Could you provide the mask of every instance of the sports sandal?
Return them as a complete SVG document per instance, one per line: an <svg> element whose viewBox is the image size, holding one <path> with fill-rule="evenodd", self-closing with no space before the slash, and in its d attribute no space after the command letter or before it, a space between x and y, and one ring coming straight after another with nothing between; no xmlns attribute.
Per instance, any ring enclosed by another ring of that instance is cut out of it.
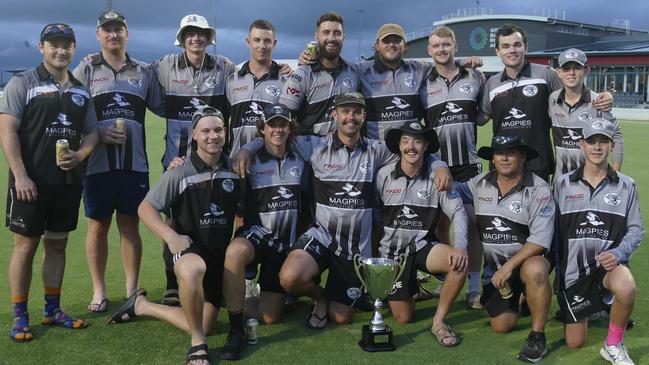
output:
<svg viewBox="0 0 649 365"><path fill-rule="evenodd" d="M108 304L108 302L107 298L103 298L100 302L96 303L97 302L93 302L89 303L88 307L87 307L90 312L95 313L102 313L106 312Z"/></svg>
<svg viewBox="0 0 649 365"><path fill-rule="evenodd" d="M134 293L123 303L110 315L106 321L106 324L121 323L126 322L136 317L135 310L135 305L136 301L139 296L146 296L147 293L145 289L141 288Z"/></svg>
<svg viewBox="0 0 649 365"><path fill-rule="evenodd" d="M74 329L82 329L88 327L88 322L82 319L72 317L66 314L59 308L54 312L54 316L46 316L41 323L48 326L61 326L65 328Z"/></svg>
<svg viewBox="0 0 649 365"><path fill-rule="evenodd" d="M207 360L209 364L210 362L209 360L208 347L206 343L190 347L188 354L186 364L191 365L194 361L201 360ZM203 350L207 353L203 354L194 354L197 352L202 350Z"/></svg>
<svg viewBox="0 0 649 365"><path fill-rule="evenodd" d="M436 339L439 344L444 347L453 347L458 346L461 342L461 338L454 333L449 325L445 323L445 324L437 328L431 327L431 332Z"/></svg>
<svg viewBox="0 0 649 365"><path fill-rule="evenodd" d="M28 314L25 311L25 315L14 317L14 324L12 327L10 335L10 339L15 342L29 342L33 340L33 335L29 326Z"/></svg>
<svg viewBox="0 0 649 365"><path fill-rule="evenodd" d="M310 309L308 317L306 318L305 325L308 328L312 330L322 330L327 326L328 320L328 315L326 314L322 317L318 316L314 311L316 305L312 305ZM322 323L320 326L313 325L310 321L315 318Z"/></svg>

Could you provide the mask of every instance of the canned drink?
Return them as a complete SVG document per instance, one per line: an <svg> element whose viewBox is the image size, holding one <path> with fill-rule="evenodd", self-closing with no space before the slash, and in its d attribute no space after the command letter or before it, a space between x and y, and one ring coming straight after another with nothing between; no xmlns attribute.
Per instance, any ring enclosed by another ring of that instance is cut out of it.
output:
<svg viewBox="0 0 649 365"><path fill-rule="evenodd" d="M63 155L67 153L69 150L69 144L68 140L64 139L58 139L56 143L56 163L59 164L61 160Z"/></svg>
<svg viewBox="0 0 649 365"><path fill-rule="evenodd" d="M312 41L307 44L306 51L308 51L310 55L309 56L311 63L315 63L318 61L319 57L319 50L318 43L314 41Z"/></svg>
<svg viewBox="0 0 649 365"><path fill-rule="evenodd" d="M506 282L504 286L498 289L502 299L509 299L513 296L513 292L509 284L509 283Z"/></svg>
<svg viewBox="0 0 649 365"><path fill-rule="evenodd" d="M126 130L126 120L123 118L116 118L115 121L115 128L118 129L123 132Z"/></svg>
<svg viewBox="0 0 649 365"><path fill-rule="evenodd" d="M259 323L257 319L255 318L250 318L246 320L246 324L245 329L246 340L248 344L257 344L258 342L258 335L257 331Z"/></svg>

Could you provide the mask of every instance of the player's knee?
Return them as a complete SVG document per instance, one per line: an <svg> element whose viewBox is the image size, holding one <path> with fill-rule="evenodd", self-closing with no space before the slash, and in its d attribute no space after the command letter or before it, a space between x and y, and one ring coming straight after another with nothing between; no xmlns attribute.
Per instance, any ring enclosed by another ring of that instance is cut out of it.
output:
<svg viewBox="0 0 649 365"><path fill-rule="evenodd" d="M228 246L225 257L225 266L234 265L245 265L250 252L249 246L239 240L234 240Z"/></svg>
<svg viewBox="0 0 649 365"><path fill-rule="evenodd" d="M409 311L402 311L398 312L393 312L393 317L395 321L401 324L403 324L410 323L413 319L413 313Z"/></svg>
<svg viewBox="0 0 649 365"><path fill-rule="evenodd" d="M266 313L262 312L261 314L260 312L260 321L266 325L271 325L276 324L280 322L283 316L279 313Z"/></svg>
<svg viewBox="0 0 649 365"><path fill-rule="evenodd" d="M184 284L186 286L190 285L193 286L198 285L202 285L202 281L205 274L207 268L205 263L200 257L196 256L197 257L189 257L183 262L179 262L176 264L175 271L177 277L180 283Z"/></svg>
<svg viewBox="0 0 649 365"><path fill-rule="evenodd" d="M566 340L566 346L571 349L577 349L583 347L585 344L585 338L581 337L573 336L575 337L566 337L565 342Z"/></svg>
<svg viewBox="0 0 649 365"><path fill-rule="evenodd" d="M282 267L282 268L279 274L280 284L284 289L285 291L290 292L294 291L298 285L300 277L298 272L294 269L289 267Z"/></svg>
<svg viewBox="0 0 649 365"><path fill-rule="evenodd" d="M340 312L331 312L330 310L329 317L334 323L342 325L351 323L352 319L353 319L353 311L352 313Z"/></svg>
<svg viewBox="0 0 649 365"><path fill-rule="evenodd" d="M542 286L548 284L549 280L548 271L545 265L537 260L531 262L527 262L523 269L523 278L525 282L526 286Z"/></svg>
<svg viewBox="0 0 649 365"><path fill-rule="evenodd" d="M498 321L492 320L491 323L491 327L494 332L499 333L508 333L512 331L515 326L515 321L513 324L509 321Z"/></svg>

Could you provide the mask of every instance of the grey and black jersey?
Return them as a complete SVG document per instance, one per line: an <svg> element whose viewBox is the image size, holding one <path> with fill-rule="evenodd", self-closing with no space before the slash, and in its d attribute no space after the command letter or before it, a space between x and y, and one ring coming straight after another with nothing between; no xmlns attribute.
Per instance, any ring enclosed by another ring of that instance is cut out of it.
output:
<svg viewBox="0 0 649 365"><path fill-rule="evenodd" d="M279 74L280 66L273 61L271 71L258 80L250 71L248 61L243 65L240 70L231 74L226 80L226 92L231 114L228 129L229 150L231 158L245 144L257 136L257 122L263 118L263 111L265 106L278 103L285 77Z"/></svg>
<svg viewBox="0 0 649 365"><path fill-rule="evenodd" d="M576 169L582 165L584 160L583 154L580 149L579 143L583 137L582 129L585 123L590 123L597 119L604 119L610 121L617 131L612 135L615 145L612 153L613 161L621 162L623 158L623 136L617 121L610 112L604 112L596 110L591 103L598 95L584 86L580 100L573 107L565 102L565 88L554 91L549 98L549 108L548 113L551 117L556 160L555 177Z"/></svg>
<svg viewBox="0 0 649 365"><path fill-rule="evenodd" d="M299 154L289 150L283 158L278 158L270 154L265 148L261 148L252 159L246 181L244 226L248 229L255 230L262 236L271 237L267 244L280 252L286 252L296 240L296 230L302 182L304 174L304 161Z"/></svg>
<svg viewBox="0 0 649 365"><path fill-rule="evenodd" d="M379 246L379 252L382 257L395 259L402 255L413 255L430 242L438 241L435 232L439 218L442 213L449 217L453 223L455 247L467 248L468 219L462 201L457 191L445 192L437 192L434 186L434 175L429 165L434 161L429 158L424 164L419 174L412 178L406 176L401 168L400 160L389 164L383 167L378 171L376 181L376 190L382 202L382 207L384 234Z"/></svg>
<svg viewBox="0 0 649 365"><path fill-rule="evenodd" d="M194 112L206 106L213 106L223 113L226 123L229 119L229 112L225 89L226 80L229 75L236 71L236 66L224 57L219 55L213 56L206 54L202 68L196 70L187 62L185 53L167 55L152 64L154 70L160 83L165 100L165 113L167 120L165 140L166 146L162 162L165 167L176 157L186 156L191 153L191 119Z"/></svg>
<svg viewBox="0 0 649 365"><path fill-rule="evenodd" d="M539 157L527 163L527 167L532 170L545 172L551 174L554 170L553 153L550 138L551 121L548 112L548 97L553 91L562 87L561 81L558 77L555 70L545 66L527 62L519 73L514 79L510 78L504 70L490 77L487 81L481 104L481 112L493 118L493 133L516 135L522 137L527 143L538 151Z"/></svg>
<svg viewBox="0 0 649 365"><path fill-rule="evenodd" d="M89 89L83 85L68 71L69 81L61 86L49 73L41 63L36 67L17 74L8 81L4 95L0 100L0 114L8 114L21 121L17 132L20 145L20 155L28 176L37 185L66 184L82 186L83 164L79 164L70 170L64 171L56 165L56 141L63 138L68 141L70 150L78 150L83 136L95 132L97 128L97 121ZM14 186L15 182L13 173L9 169L9 187Z"/></svg>
<svg viewBox="0 0 649 365"><path fill-rule="evenodd" d="M424 120L427 127L436 129L440 144L438 156L450 166L457 166L480 163L476 150L477 130L476 125L481 97L485 80L484 76L480 71L468 69L462 66L458 66L459 72L451 81L442 77L434 67L418 92L424 109Z"/></svg>
<svg viewBox="0 0 649 365"><path fill-rule="evenodd" d="M640 210L637 187L633 180L609 167L608 174L597 187L593 187L583 179L583 166L574 171L563 175L555 181L554 193L560 215L558 228L559 248L558 247L560 282L563 288L569 287L578 280L591 274L599 265L595 257L605 251L611 251L621 263L628 262L633 252L640 244L645 234Z"/></svg>
<svg viewBox="0 0 649 365"><path fill-rule="evenodd" d="M504 196L500 196L496 172L482 173L463 183L456 183L457 190L466 200L474 205L477 226L484 253L485 265L483 280L486 283L490 282L493 273L512 257L528 242L549 250L553 239L555 219L555 203L549 185L542 179L530 171L526 171L524 176L520 183Z"/></svg>
<svg viewBox="0 0 649 365"><path fill-rule="evenodd" d="M378 57L372 61L364 61L358 65L358 73L361 84L361 91L365 97L367 116L365 124L366 136L372 139L384 140L388 129L398 128L406 122L419 122L423 117L423 112L418 92L424 78L430 71L433 63L413 60L403 60L397 69L391 70Z"/></svg>
<svg viewBox="0 0 649 365"><path fill-rule="evenodd" d="M213 262L222 264L225 257L225 251L232 235L235 214L242 192L240 177L232 171L226 158L222 155L218 166L214 169L203 162L197 154L192 154L182 165L170 170L166 171L148 193L145 199L158 211L164 211L169 210L175 231L179 234L188 236L193 240L192 245L198 245L210 254L210 258Z"/></svg>
<svg viewBox="0 0 649 365"><path fill-rule="evenodd" d="M300 65L284 84L283 91L280 97L279 103L287 108L297 112L298 126L297 134L312 134L325 136L334 131L336 127L332 114L335 97L339 94L352 91L358 91L360 87L358 75L355 66L348 63L341 58L339 65L335 70L325 69L320 63L312 65Z"/></svg>
<svg viewBox="0 0 649 365"><path fill-rule="evenodd" d="M164 115L164 104L157 78L148 65L133 59L127 53L125 65L119 70L114 70L104 60L101 52L87 60L83 60L75 69L73 73L77 79L91 90L99 127L106 127L113 126L116 118L125 118L127 138L123 144L109 144L99 143L88 159L86 167L86 175L118 170L123 170L141 172L148 172L149 168L146 150L145 117L147 106L158 115Z"/></svg>

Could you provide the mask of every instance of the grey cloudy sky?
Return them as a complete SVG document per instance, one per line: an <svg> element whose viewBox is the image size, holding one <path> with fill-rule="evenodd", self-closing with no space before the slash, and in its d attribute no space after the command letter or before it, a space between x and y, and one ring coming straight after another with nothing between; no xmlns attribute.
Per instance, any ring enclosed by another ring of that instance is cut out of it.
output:
<svg viewBox="0 0 649 365"><path fill-rule="evenodd" d="M492 9L494 14L547 15L548 11L561 17L565 11L566 19L592 24L609 25L613 19L629 20L632 28L649 30L649 20L645 0L621 1L592 1L538 0L525 1L515 0L443 0L354 0L322 1L302 0L184 0L180 1L160 0L2 0L0 7L0 68L5 69L31 67L41 61L37 47L38 35L44 24L55 21L69 22L77 31L78 51L73 65L77 64L80 57L97 50L95 31L97 15L109 4L126 15L130 32L128 50L133 57L149 62L165 54L179 51L172 44L181 18L186 14L197 13L205 16L217 30L217 51L237 63L247 60L248 54L244 41L249 23L258 18L267 18L277 27L278 44L274 54L275 58L295 58L307 42L313 39L316 19L321 13L332 10L341 13L345 19L346 40L343 55L355 61L360 53L370 56L376 30L382 23L399 22L407 32L427 27L444 16L462 9L481 7ZM8 74L3 74L5 82Z"/></svg>

